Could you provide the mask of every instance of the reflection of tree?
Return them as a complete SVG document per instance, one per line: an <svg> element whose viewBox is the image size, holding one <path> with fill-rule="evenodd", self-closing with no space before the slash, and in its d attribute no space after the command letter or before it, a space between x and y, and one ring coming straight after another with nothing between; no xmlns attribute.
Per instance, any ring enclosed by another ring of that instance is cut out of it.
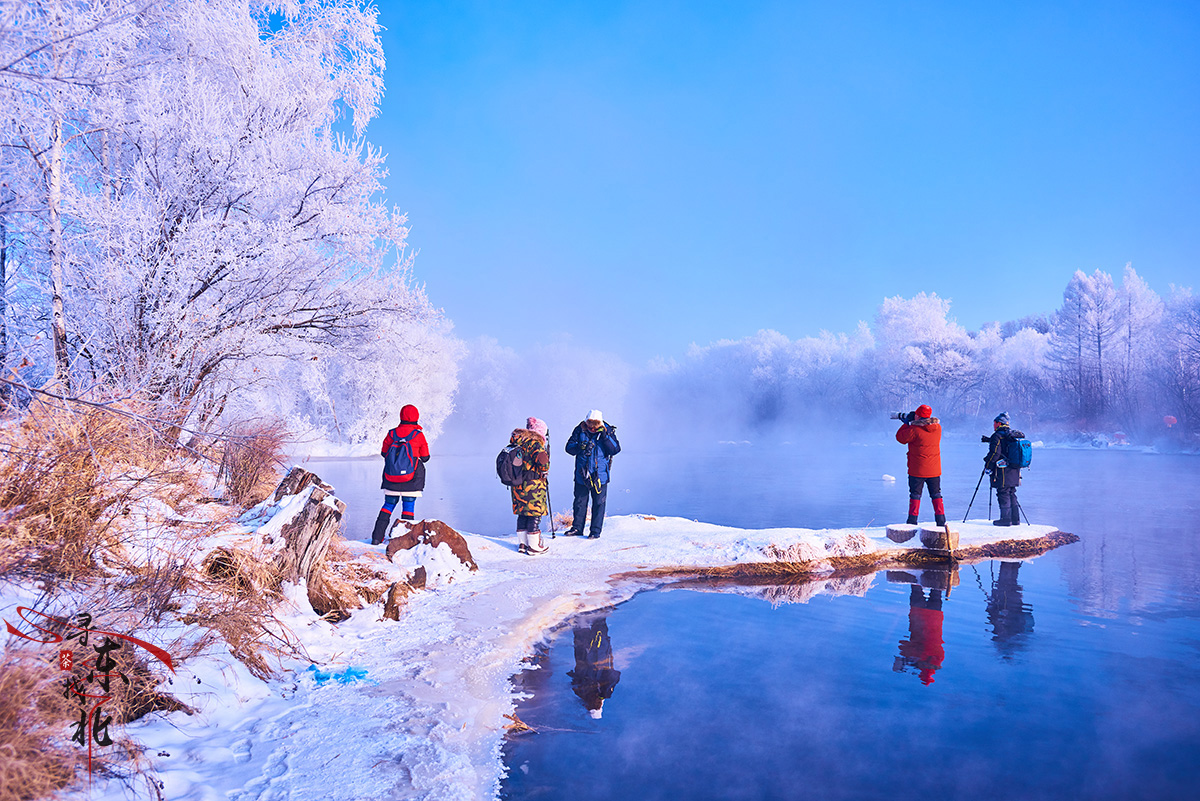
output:
<svg viewBox="0 0 1200 801"><path fill-rule="evenodd" d="M914 583L910 587L909 638L899 642L900 655L894 660L893 671L904 672L905 668L915 668L925 686L933 683L935 671L941 667L944 659L944 652L942 635L943 619L941 590L933 588L929 589L927 598L924 589Z"/></svg>
<svg viewBox="0 0 1200 801"><path fill-rule="evenodd" d="M581 700L593 718L600 718L604 701L611 697L621 673L613 668L613 655L605 617L599 617L591 620L578 622L573 629L575 660L575 670L567 672L572 678L572 689Z"/></svg>
<svg viewBox="0 0 1200 801"><path fill-rule="evenodd" d="M993 640L999 650L1007 655L1018 649L1025 641L1024 635L1032 631L1034 622L1031 607L1023 602L1022 588L1017 582L1020 562L1001 562L998 576L993 582L987 605L988 618L993 630Z"/></svg>

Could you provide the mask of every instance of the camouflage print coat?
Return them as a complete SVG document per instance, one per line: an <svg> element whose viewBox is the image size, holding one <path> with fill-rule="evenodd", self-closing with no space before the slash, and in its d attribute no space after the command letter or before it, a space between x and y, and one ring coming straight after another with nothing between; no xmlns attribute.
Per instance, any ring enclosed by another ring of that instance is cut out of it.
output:
<svg viewBox="0 0 1200 801"><path fill-rule="evenodd" d="M547 472L549 468L549 454L545 440L539 433L526 429L515 429L510 438L510 444L520 446L524 454L528 465L535 470L535 477L529 478L519 486L511 488L513 514L519 515L543 516L549 513Z"/></svg>

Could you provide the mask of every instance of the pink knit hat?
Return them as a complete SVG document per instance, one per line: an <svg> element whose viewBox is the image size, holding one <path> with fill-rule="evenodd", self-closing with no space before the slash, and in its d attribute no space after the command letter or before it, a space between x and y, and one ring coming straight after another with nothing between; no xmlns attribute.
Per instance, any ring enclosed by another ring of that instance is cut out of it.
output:
<svg viewBox="0 0 1200 801"><path fill-rule="evenodd" d="M543 437L548 436L548 427L545 422L535 417L527 417L526 428L539 434Z"/></svg>

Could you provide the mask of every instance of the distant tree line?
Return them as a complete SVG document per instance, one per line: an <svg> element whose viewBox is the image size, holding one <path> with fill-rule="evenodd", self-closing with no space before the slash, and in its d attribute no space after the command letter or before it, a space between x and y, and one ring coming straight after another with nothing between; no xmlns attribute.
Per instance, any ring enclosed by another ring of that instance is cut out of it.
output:
<svg viewBox="0 0 1200 801"><path fill-rule="evenodd" d="M852 334L822 334L794 340L770 330L746 339L696 347L682 361L665 366L653 380L652 403L676 409L691 423L720 421L732 427L746 421L760 426L833 417L858 420L930 403L940 417L958 420L987 419L1004 409L1028 427L1067 437L1119 432L1144 440L1168 437L1195 447L1200 427L1200 301L1189 289L1173 288L1165 301L1128 265L1118 287L1107 272L1075 272L1064 289L1062 306L1056 311L968 331L949 318L950 302L933 294L884 299L871 325L862 322Z"/></svg>
<svg viewBox="0 0 1200 801"><path fill-rule="evenodd" d="M416 402L435 429L450 410L461 346L412 278L405 217L381 201L384 158L363 136L382 94L384 62L375 9L355 0L304 0L284 3L247 0L4 0L0 5L0 176L0 363L4 380L82 398L137 394L190 426L271 413L316 436L349 441L372 439L397 416L400 403ZM4 396L16 402L10 382Z"/></svg>

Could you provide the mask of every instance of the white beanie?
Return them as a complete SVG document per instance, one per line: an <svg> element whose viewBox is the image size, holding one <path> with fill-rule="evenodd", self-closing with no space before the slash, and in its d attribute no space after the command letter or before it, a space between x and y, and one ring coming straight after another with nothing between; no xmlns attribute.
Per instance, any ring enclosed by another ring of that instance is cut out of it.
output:
<svg viewBox="0 0 1200 801"><path fill-rule="evenodd" d="M592 409L589 413L586 419L589 420L594 420L602 422L603 418L601 411L597 409Z"/></svg>

